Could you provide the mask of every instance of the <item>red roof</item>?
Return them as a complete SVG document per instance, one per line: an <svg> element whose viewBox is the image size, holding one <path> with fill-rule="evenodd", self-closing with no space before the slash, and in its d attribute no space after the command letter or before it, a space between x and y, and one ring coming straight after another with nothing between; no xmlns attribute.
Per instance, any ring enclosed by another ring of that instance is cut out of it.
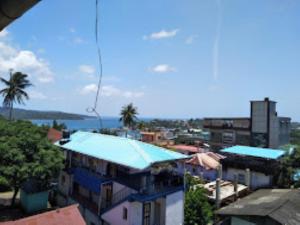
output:
<svg viewBox="0 0 300 225"><path fill-rule="evenodd" d="M66 207L36 215L21 219L15 221L5 222L0 223L0 225L86 225L86 224L80 213L78 209L78 205L72 205L67 207Z"/></svg>
<svg viewBox="0 0 300 225"><path fill-rule="evenodd" d="M48 131L47 137L49 141L54 142L52 143L59 141L61 138L62 140L62 132L57 130L53 128L50 128Z"/></svg>
<svg viewBox="0 0 300 225"><path fill-rule="evenodd" d="M203 152L205 151L201 148L195 146L183 145L172 145L174 146L170 146L170 147L179 151L189 152L192 153L196 153Z"/></svg>

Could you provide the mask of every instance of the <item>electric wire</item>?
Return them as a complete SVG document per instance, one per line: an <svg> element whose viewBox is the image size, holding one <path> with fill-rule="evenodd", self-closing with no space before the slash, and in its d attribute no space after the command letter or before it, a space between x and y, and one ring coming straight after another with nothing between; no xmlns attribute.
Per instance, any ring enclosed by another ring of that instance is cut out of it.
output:
<svg viewBox="0 0 300 225"><path fill-rule="evenodd" d="M89 113L94 113L99 121L99 129L100 131L102 127L103 129L103 124L102 119L100 114L97 110L97 106L98 106L101 88L102 83L103 71L102 58L101 54L101 50L99 42L99 15L98 17L99 9L99 0L95 0L95 39L97 51L98 60L99 72L99 79L98 81L96 94L94 104L92 107L89 107L85 110Z"/></svg>

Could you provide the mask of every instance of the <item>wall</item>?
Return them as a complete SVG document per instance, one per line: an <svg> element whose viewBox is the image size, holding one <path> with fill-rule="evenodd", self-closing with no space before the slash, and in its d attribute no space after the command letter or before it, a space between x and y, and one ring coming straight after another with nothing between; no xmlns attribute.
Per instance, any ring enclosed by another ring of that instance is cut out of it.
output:
<svg viewBox="0 0 300 225"><path fill-rule="evenodd" d="M257 225L254 223L252 223L237 217L232 217L231 220L231 225Z"/></svg>
<svg viewBox="0 0 300 225"><path fill-rule="evenodd" d="M268 175L268 176L262 173L253 171L250 171L251 175L250 176L250 184L251 182L250 188L252 189L256 189L260 187L269 187L272 183L272 176ZM223 171L223 178L224 176L225 180L234 181L234 175L237 174L243 174L245 177L246 179L246 170L237 169L233 168L227 168L227 169Z"/></svg>
<svg viewBox="0 0 300 225"><path fill-rule="evenodd" d="M72 176L67 173L68 172L62 171L61 170L59 177L58 189L65 195L67 196L69 193L72 182Z"/></svg>
<svg viewBox="0 0 300 225"><path fill-rule="evenodd" d="M268 102L264 101L260 101L258 102L252 102L252 132L257 133L266 133L267 131L267 110Z"/></svg>
<svg viewBox="0 0 300 225"><path fill-rule="evenodd" d="M166 199L166 225L182 225L184 220L184 195L183 191L178 191L180 192L177 192L167 196Z"/></svg>
<svg viewBox="0 0 300 225"><path fill-rule="evenodd" d="M131 204L127 201L110 210L102 215L102 219L109 223L111 225L129 225L138 224L136 223L132 223L130 216L131 216ZM127 212L127 220L124 220L123 217L123 208L126 207L128 211Z"/></svg>

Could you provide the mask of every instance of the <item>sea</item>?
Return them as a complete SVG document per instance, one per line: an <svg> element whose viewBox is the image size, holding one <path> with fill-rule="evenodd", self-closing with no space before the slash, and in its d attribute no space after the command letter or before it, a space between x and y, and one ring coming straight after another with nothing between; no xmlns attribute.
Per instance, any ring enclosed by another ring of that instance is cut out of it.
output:
<svg viewBox="0 0 300 225"><path fill-rule="evenodd" d="M100 121L97 119L92 119L72 120L55 120L59 123L64 123L67 127L67 129L72 130L86 130L84 131L98 130L103 128L107 128L109 129L114 128L118 128L122 127L122 124L117 117L103 117L102 120L102 127L100 127ZM50 120L46 119L48 120L31 120L31 122L35 124L40 126L45 125L52 126L54 120ZM144 118L139 120L144 121L146 122L152 120L149 118Z"/></svg>

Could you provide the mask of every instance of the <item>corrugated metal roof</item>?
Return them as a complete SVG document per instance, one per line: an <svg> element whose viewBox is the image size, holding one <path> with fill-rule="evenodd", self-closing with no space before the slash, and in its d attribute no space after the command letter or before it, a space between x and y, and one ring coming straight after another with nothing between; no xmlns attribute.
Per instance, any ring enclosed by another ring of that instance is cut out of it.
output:
<svg viewBox="0 0 300 225"><path fill-rule="evenodd" d="M299 200L300 196L300 190L296 189L261 189L246 197L221 209L216 212L218 215L229 216L267 216L280 223L281 224L292 225L296 225L300 224L300 204Z"/></svg>
<svg viewBox="0 0 300 225"><path fill-rule="evenodd" d="M243 155L258 157L262 158L273 159L277 159L281 157L285 154L285 151L277 149L273 149L261 148L245 146L233 146L235 147L231 147L221 150L221 152L226 153L236 154Z"/></svg>
<svg viewBox="0 0 300 225"><path fill-rule="evenodd" d="M185 155L175 152L156 146L142 142L126 138L87 132L79 131L71 135L69 142L62 145L61 146L58 142L55 144L68 150L91 156L96 158L101 159L112 162L122 165L137 169L142 170L150 166L155 163L166 161L172 161L181 159L185 159L190 158Z"/></svg>
<svg viewBox="0 0 300 225"><path fill-rule="evenodd" d="M60 209L54 210L36 215L21 219L14 221L0 223L2 225L59 225L71 225L69 224L76 225L84 225L86 224L80 213L78 209L78 205L70 205L72 206L65 207Z"/></svg>

